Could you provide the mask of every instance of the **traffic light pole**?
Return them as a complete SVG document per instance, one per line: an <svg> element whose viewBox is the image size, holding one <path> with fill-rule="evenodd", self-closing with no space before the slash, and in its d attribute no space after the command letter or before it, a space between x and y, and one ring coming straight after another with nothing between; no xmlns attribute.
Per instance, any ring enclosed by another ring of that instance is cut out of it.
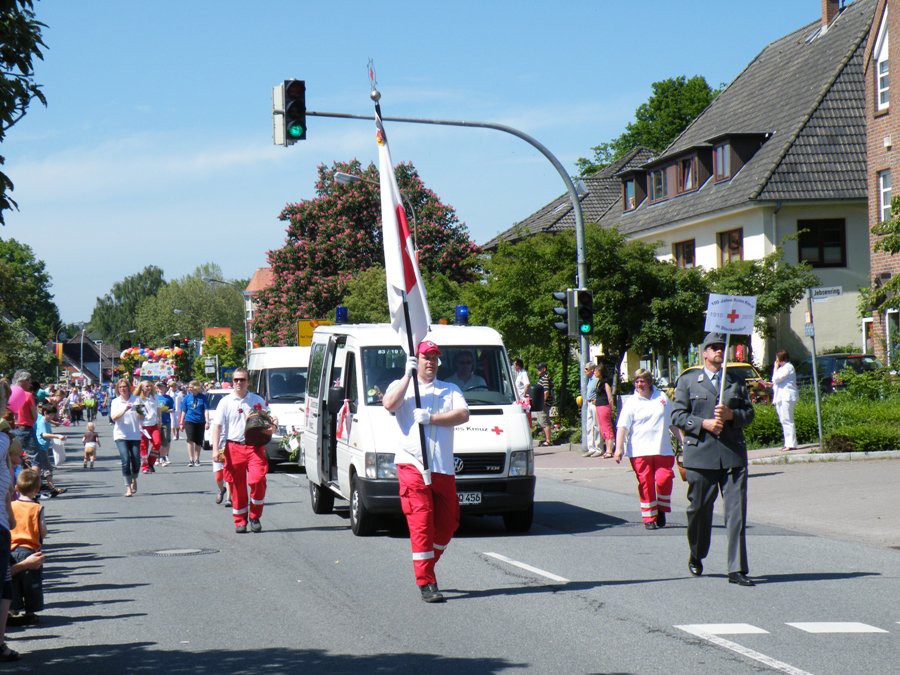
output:
<svg viewBox="0 0 900 675"><path fill-rule="evenodd" d="M577 288L588 288L583 215L579 197L572 181L564 167L548 148L527 133L507 125L485 122L398 117L382 117L382 121L449 126L483 128L496 130L511 134L529 143L547 158L558 172L564 183L572 206L575 219ZM581 361L579 369L580 393L585 393L586 380L583 365L589 361L589 343L587 335L581 335L579 343ZM341 113L307 111L306 116L374 121L374 116L358 115ZM586 442L586 428L587 404L585 396L582 406L582 442Z"/></svg>

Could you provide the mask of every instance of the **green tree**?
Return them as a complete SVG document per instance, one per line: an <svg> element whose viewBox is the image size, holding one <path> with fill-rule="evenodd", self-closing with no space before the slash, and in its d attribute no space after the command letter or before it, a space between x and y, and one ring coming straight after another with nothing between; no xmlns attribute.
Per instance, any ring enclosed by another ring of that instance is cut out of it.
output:
<svg viewBox="0 0 900 675"><path fill-rule="evenodd" d="M0 240L0 311L14 318L22 318L27 329L42 341L52 340L60 323L58 309L50 292L51 278L46 271L44 262L37 259L29 246L14 239Z"/></svg>
<svg viewBox="0 0 900 675"><path fill-rule="evenodd" d="M762 337L773 337L776 331L776 320L803 299L808 288L818 286L821 282L807 263L791 264L783 261L783 250L780 245L772 252L760 259L749 261L735 261L707 272L711 292L729 295L756 296L756 315L754 327Z"/></svg>
<svg viewBox="0 0 900 675"><path fill-rule="evenodd" d="M873 312L883 312L887 310L900 308L900 274L895 274L886 281L880 278L874 280L873 286L861 294L860 310L862 315L867 315ZM891 219L878 223L872 227L872 233L879 238L873 245L873 252L884 252L892 256L900 252L900 195L892 197L891 208Z"/></svg>
<svg viewBox="0 0 900 675"><path fill-rule="evenodd" d="M381 323L389 321L389 311L387 299L385 270L382 265L376 264L359 273L348 282L342 303L347 306L350 323Z"/></svg>
<svg viewBox="0 0 900 675"><path fill-rule="evenodd" d="M602 169L637 147L644 147L656 152L661 152L713 101L720 91L712 89L702 75L689 78L678 76L653 83L651 97L636 109L634 121L626 125L626 131L617 137L592 148L593 154L592 159L580 158L575 162L581 176L590 175Z"/></svg>
<svg viewBox="0 0 900 675"><path fill-rule="evenodd" d="M377 168L371 164L364 169L356 160L348 163L336 162L331 167L319 166L315 198L285 207L279 219L288 222L285 247L268 252L273 274L273 285L259 294L257 314L254 318L254 333L260 335L264 344L292 344L295 338L295 321L301 318L326 318L340 304L351 279L376 264L383 264L383 248L380 222L381 212ZM426 188L412 164L400 164L395 169L399 187L410 206L410 224L415 233L423 277L441 273L453 282L464 282L475 278L477 246L469 238L466 226L459 222L452 208L443 205L432 191ZM338 171L363 177L364 182L342 185L333 180Z"/></svg>
<svg viewBox="0 0 900 675"><path fill-rule="evenodd" d="M36 99L46 106L47 102L40 86L34 81L33 59L43 59L41 48L45 48L41 31L47 26L35 19L32 0L4 0L0 6L0 144L4 140L8 130L24 117L32 101ZM4 212L18 206L9 194L13 189L13 183L7 175L0 171L0 224L5 224ZM0 167L6 160L0 155Z"/></svg>
<svg viewBox="0 0 900 675"><path fill-rule="evenodd" d="M112 342L116 336L135 328L138 307L143 300L153 297L165 284L162 269L150 264L140 272L115 283L106 295L97 299L89 324L91 331L99 335L106 342ZM143 337L139 333L136 337Z"/></svg>
<svg viewBox="0 0 900 675"><path fill-rule="evenodd" d="M26 369L31 373L33 378L43 381L49 381L55 378L56 359L46 347L43 341L35 337L27 327L25 319L21 318L8 321L5 317L0 317L0 372L10 376L18 369Z"/></svg>
<svg viewBox="0 0 900 675"><path fill-rule="evenodd" d="M193 365L193 375L195 379L204 380L209 380L214 379L205 373L205 358L215 358L218 354L219 364L219 368L234 367L240 365L240 363L234 346L228 344L225 338L221 336L211 336L204 341L203 350L203 355L195 359Z"/></svg>

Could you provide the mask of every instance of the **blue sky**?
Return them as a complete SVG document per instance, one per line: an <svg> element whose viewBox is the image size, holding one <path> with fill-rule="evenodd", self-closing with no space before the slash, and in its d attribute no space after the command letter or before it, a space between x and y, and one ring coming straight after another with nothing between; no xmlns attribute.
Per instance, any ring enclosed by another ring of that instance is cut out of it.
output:
<svg viewBox="0 0 900 675"><path fill-rule="evenodd" d="M541 140L574 174L576 158L590 155L590 148L621 133L656 81L678 75L704 75L712 86L730 82L767 43L818 18L821 0L644 0L569 1L339 2L200 0L78 0L40 0L35 4L48 48L36 74L48 98L49 107L34 106L24 120L10 130L2 149L20 211L10 213L0 236L27 242L53 277L53 292L64 321L88 320L97 299L117 281L152 264L163 268L167 280L182 277L203 262L218 262L227 278L246 278L266 263L266 251L283 245L285 229L277 217L284 204L312 197L316 166L353 158L378 162L372 122L308 118L308 140L287 148L272 145L271 88L284 78L306 79L308 110L372 114L365 63L374 58L385 115L499 122L516 127ZM455 209L477 243L483 243L563 192L565 186L548 161L522 140L495 131L412 125L388 125L394 162L413 161L428 186Z"/></svg>

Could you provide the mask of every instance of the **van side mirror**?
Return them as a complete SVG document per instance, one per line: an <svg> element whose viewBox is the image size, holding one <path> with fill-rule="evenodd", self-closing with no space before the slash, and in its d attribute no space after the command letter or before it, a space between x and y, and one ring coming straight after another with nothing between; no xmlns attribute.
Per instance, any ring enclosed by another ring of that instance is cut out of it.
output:
<svg viewBox="0 0 900 675"><path fill-rule="evenodd" d="M330 414L337 415L343 405L343 403L345 396L345 391L344 387L332 387L328 389L327 408Z"/></svg>

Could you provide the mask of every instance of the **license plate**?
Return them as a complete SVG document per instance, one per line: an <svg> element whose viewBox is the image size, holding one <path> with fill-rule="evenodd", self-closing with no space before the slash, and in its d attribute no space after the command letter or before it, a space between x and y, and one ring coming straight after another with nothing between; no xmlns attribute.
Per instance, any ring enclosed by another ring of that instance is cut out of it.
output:
<svg viewBox="0 0 900 675"><path fill-rule="evenodd" d="M482 492L457 492L460 506L467 505L476 505L481 504L482 498Z"/></svg>

